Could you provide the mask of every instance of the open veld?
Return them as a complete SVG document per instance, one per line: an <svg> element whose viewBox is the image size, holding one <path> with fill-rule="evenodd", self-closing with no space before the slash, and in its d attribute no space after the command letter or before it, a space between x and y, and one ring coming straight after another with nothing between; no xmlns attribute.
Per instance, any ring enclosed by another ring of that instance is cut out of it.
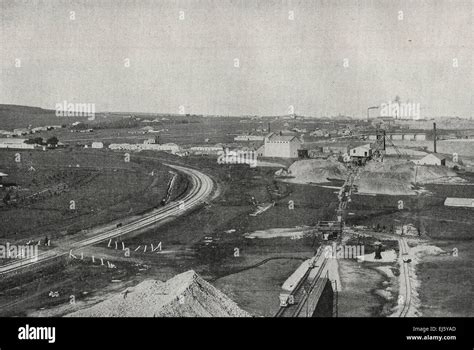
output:
<svg viewBox="0 0 474 350"><path fill-rule="evenodd" d="M130 162L126 161L123 155L93 150L78 150L72 149L40 151L35 150L29 151L4 150L0 151L0 161L3 171L7 173L9 186L1 188L0 195L4 200L0 207L0 217L2 224L0 239L17 240L35 240L47 236L52 238L64 235L70 235L97 225L107 223L128 215L136 214L157 206L165 196L171 176L169 169L158 163L149 162L140 164L132 157Z"/></svg>
<svg viewBox="0 0 474 350"><path fill-rule="evenodd" d="M192 190L193 183L188 175L171 168L168 164L197 170L210 177L216 186L212 196L181 215L172 215L156 225L81 247L41 266L16 275L5 276L0 283L0 314L45 316L69 314L107 299L148 279L164 281L191 269L229 297L242 309L254 316L274 316L279 307L279 296L282 285L304 260L311 258L319 247L328 244L313 229L318 221L335 220L339 202L339 189L353 169L334 155L324 154L317 159L303 160L266 159L282 165L252 168L247 165L218 164L216 155L189 155L184 157L153 151L130 152L129 162L124 152L87 148L93 141L142 143L147 138L158 136L160 142L174 142L182 146L222 143L233 148L235 134L267 128L266 119L152 115L139 118L152 121L157 134L145 132L142 127L151 123L138 121L138 126L121 128L103 127L87 133L73 132L67 128L40 133L41 137L57 136L66 148L49 150L0 150L1 171L9 174L0 192L3 200L0 206L1 243L51 240L51 247L42 247L43 252L65 242L93 234L98 227L114 229L158 208L172 186L169 202L177 201ZM344 217L346 227L337 244L363 244L367 256L373 254L377 240L383 244L386 261L378 262L369 259L361 264L353 259L342 259L337 266L341 281L337 307L339 316L390 316L396 306L403 272L398 260L403 254L399 245L403 226L411 229L406 239L413 254L414 285L417 301L411 312L424 316L439 315L465 316L472 314L472 306L461 310L453 300L472 301L472 241L473 209L445 207L445 197L474 197L474 175L461 169L414 166L409 160L420 156L404 154L402 159L394 156L362 166L354 183L358 190L353 192ZM296 121L272 120L271 128L304 127L310 129L329 125L327 121ZM347 140L335 141L310 139L309 145L350 145ZM452 275L460 280L463 287L455 289ZM274 175L281 168L286 168L288 176ZM416 143L410 143L406 148L416 149Z"/></svg>

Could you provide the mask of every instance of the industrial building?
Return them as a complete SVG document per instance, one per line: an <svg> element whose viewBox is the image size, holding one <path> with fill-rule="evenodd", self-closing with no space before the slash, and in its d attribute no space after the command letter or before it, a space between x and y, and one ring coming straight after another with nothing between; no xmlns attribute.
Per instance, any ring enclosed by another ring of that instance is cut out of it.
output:
<svg viewBox="0 0 474 350"><path fill-rule="evenodd" d="M264 141L263 152L259 149L258 153L263 153L264 158L265 157L294 158L298 158L298 150L301 149L301 141L295 136L289 136L272 133L266 136Z"/></svg>
<svg viewBox="0 0 474 350"><path fill-rule="evenodd" d="M431 153L419 160L415 160L414 163L418 165L428 165L445 166L446 164L446 158L437 154L435 154Z"/></svg>
<svg viewBox="0 0 474 350"><path fill-rule="evenodd" d="M426 133L415 133L411 132L407 133L405 132L401 132L399 133L388 133L387 132L386 137L394 141L425 141L426 139ZM370 134L368 137L369 140L377 140L377 135L375 134Z"/></svg>

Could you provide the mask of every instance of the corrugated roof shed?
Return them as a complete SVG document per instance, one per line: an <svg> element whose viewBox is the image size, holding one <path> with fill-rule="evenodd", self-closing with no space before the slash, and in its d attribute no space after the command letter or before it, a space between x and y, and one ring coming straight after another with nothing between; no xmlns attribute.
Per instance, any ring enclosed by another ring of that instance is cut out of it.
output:
<svg viewBox="0 0 474 350"><path fill-rule="evenodd" d="M444 203L445 206L449 206L468 207L473 207L474 209L474 198L461 198L447 197Z"/></svg>

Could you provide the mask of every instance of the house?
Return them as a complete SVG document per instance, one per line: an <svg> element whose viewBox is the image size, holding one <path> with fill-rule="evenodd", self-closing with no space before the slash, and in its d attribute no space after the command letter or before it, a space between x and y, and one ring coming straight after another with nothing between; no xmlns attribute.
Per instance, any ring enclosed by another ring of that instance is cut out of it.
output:
<svg viewBox="0 0 474 350"><path fill-rule="evenodd" d="M292 158L298 158L298 151L301 147L301 141L295 136L270 133L265 137L264 148L264 157Z"/></svg>
<svg viewBox="0 0 474 350"><path fill-rule="evenodd" d="M431 153L419 160L415 160L414 163L418 165L430 165L445 166L446 164L446 158L437 154L435 154Z"/></svg>
<svg viewBox="0 0 474 350"><path fill-rule="evenodd" d="M146 126L140 129L146 132L153 132L154 130L155 129L151 126Z"/></svg>
<svg viewBox="0 0 474 350"><path fill-rule="evenodd" d="M29 129L25 128L18 128L13 130L13 134L17 135L18 136L26 135L31 133L31 131Z"/></svg>
<svg viewBox="0 0 474 350"><path fill-rule="evenodd" d="M319 129L312 131L310 134L310 136L320 137L324 136L324 134L323 130L320 130Z"/></svg>
<svg viewBox="0 0 474 350"><path fill-rule="evenodd" d="M445 206L467 207L469 207L474 208L474 198L459 198L447 197L444 203Z"/></svg>
<svg viewBox="0 0 474 350"><path fill-rule="evenodd" d="M14 135L14 133L9 131L4 130L0 130L0 135L3 135L7 137L10 137Z"/></svg>
<svg viewBox="0 0 474 350"><path fill-rule="evenodd" d="M146 140L145 139L143 143L146 144L154 144L158 143L156 141L156 139L152 138L150 138Z"/></svg>
<svg viewBox="0 0 474 350"><path fill-rule="evenodd" d="M367 145L364 145L356 147L350 149L349 154L351 157L352 158L367 158L372 156L372 150L370 144L365 144Z"/></svg>
<svg viewBox="0 0 474 350"><path fill-rule="evenodd" d="M91 148L96 149L102 149L104 146L105 145L101 142L93 142L91 146Z"/></svg>

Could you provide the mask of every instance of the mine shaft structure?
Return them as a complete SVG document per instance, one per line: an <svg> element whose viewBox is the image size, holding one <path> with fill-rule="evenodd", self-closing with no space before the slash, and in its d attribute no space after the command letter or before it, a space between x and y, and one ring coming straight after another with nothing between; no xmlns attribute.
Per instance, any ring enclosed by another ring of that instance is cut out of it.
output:
<svg viewBox="0 0 474 350"><path fill-rule="evenodd" d="M379 127L377 127L376 134L376 140L373 145L373 150L372 154L373 154L372 158L378 158L383 156L384 155L387 148L387 144L394 148L399 158L402 158L402 154L400 150L386 134L386 130Z"/></svg>

